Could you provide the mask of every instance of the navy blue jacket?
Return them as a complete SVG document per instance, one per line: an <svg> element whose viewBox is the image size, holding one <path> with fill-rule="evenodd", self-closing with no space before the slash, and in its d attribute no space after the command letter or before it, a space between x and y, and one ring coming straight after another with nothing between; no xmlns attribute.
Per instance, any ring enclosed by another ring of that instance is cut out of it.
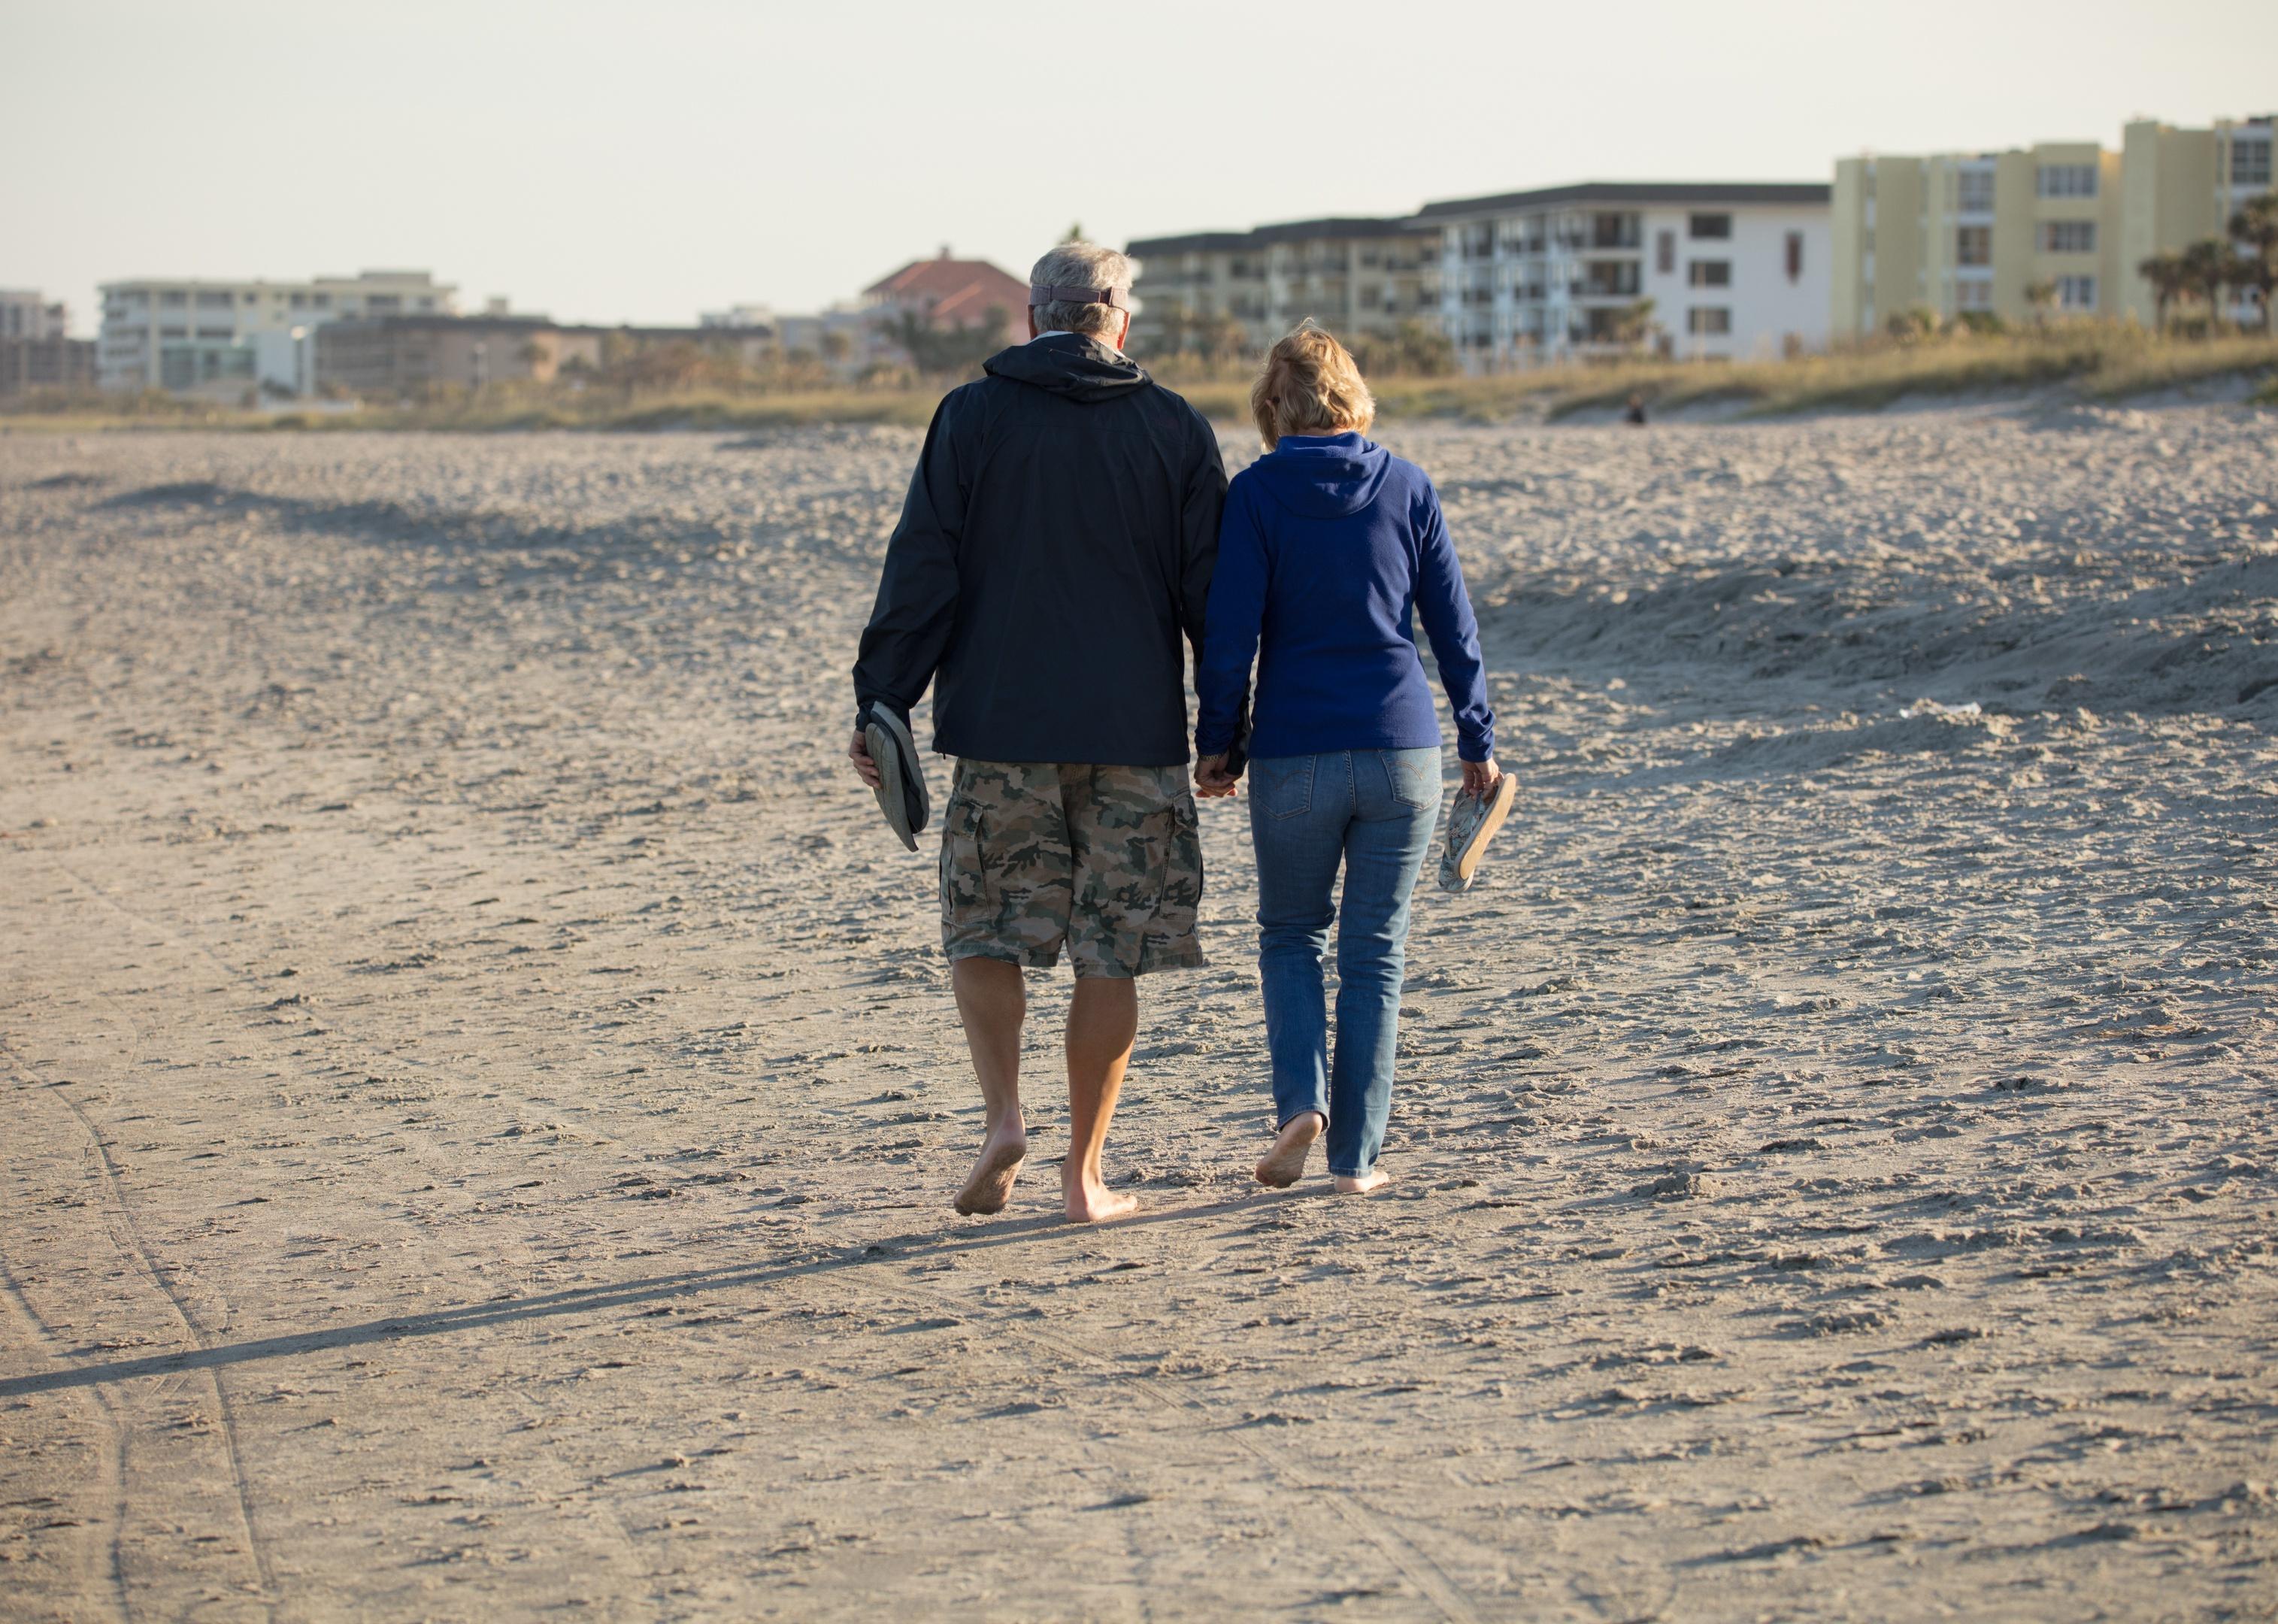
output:
<svg viewBox="0 0 2278 1624"><path fill-rule="evenodd" d="M1334 436L1288 436L1235 479L1228 492L1209 612L1209 637L1197 672L1197 752L1216 755L1235 742L1255 657L1258 678L1249 754L1257 759L1358 748L1395 749L1439 746L1442 737L1415 640L1411 612L1421 618L1456 719L1460 757L1482 762L1494 754L1494 718L1485 691L1476 622L1435 492L1424 471L1354 433Z"/></svg>
<svg viewBox="0 0 2278 1624"><path fill-rule="evenodd" d="M1226 483L1216 433L1196 410L1119 353L1087 335L1055 334L1004 350L985 363L986 377L949 393L936 411L886 560L853 674L858 707L883 702L906 716L932 683L936 750L993 761L1166 766L1188 761L1184 635L1199 655Z"/></svg>

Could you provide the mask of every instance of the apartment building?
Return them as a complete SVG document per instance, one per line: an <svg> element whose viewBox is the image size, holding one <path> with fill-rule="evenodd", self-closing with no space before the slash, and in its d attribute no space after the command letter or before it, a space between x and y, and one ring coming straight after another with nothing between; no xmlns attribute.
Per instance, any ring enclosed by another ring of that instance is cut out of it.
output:
<svg viewBox="0 0 2278 1624"><path fill-rule="evenodd" d="M399 316L331 322L315 330L317 385L325 390L374 399L419 399L444 391L476 391L504 383L548 384L565 378L621 368L620 377L638 379L654 362L654 381L661 383L709 358L758 368L781 353L776 330L758 325L646 327L557 324L545 316L494 314L478 317Z"/></svg>
<svg viewBox="0 0 2278 1624"><path fill-rule="evenodd" d="M2090 142L2048 142L2005 151L1912 157L1869 156L1838 161L1834 189L1836 266L1832 321L1838 333L1880 332L1896 317L1923 309L1946 319L1981 311L2014 323L2049 309L2057 313L2153 320L2156 304L2137 267L2153 254L2224 234L2230 216L2245 199L2272 186L2272 120L2267 116L2188 131L2143 119L2126 126L2119 152ZM2052 295L2037 306L2034 292Z"/></svg>
<svg viewBox="0 0 2278 1624"><path fill-rule="evenodd" d="M47 337L0 337L0 399L34 390L85 391L96 387L96 345L93 340L73 339L58 329Z"/></svg>
<svg viewBox="0 0 2278 1624"><path fill-rule="evenodd" d="M1769 356L1819 348L1827 338L1831 278L1830 188L1823 184L1768 182L1591 182L1426 205L1416 219L1441 232L1439 283L1441 324L1466 372L1489 372L1612 356L1647 347L1670 356L1711 360Z"/></svg>
<svg viewBox="0 0 2278 1624"><path fill-rule="evenodd" d="M355 277L325 277L290 282L145 279L106 284L101 288L103 317L98 344L98 373L103 388L122 390L157 389L233 400L248 390L304 395L316 387L315 332L333 321L403 315L446 316L455 310L455 289L423 271L366 271Z"/></svg>
<svg viewBox="0 0 2278 1624"><path fill-rule="evenodd" d="M331 321L313 329L316 387L372 398L418 398L443 387L478 390L496 382L551 382L574 357L583 356L589 366L598 367L601 357L600 338L569 335L544 317L462 317L445 315L386 315Z"/></svg>
<svg viewBox="0 0 2278 1624"><path fill-rule="evenodd" d="M1883 331L1896 318L1923 310L1946 319L1979 313L2016 322L2034 313L2033 289L2045 285L2056 310L2078 314L2110 313L2118 289L2121 258L2119 156L2090 142L2044 142L2026 149L1918 157L1867 156L1838 161L1834 186L1835 272L1831 318L1836 331L1853 335Z"/></svg>
<svg viewBox="0 0 2278 1624"><path fill-rule="evenodd" d="M1150 353L1207 349L1238 330L1244 348L1262 350L1307 317L1355 343L1391 336L1406 322L1437 328L1440 316L1441 230L1410 218L1334 218L1266 226L1245 232L1212 232L1133 241L1125 250L1135 260L1134 342Z"/></svg>
<svg viewBox="0 0 2278 1624"><path fill-rule="evenodd" d="M0 340L23 340L36 341L65 338L68 326L68 310L65 303L49 302L38 290L0 289Z"/></svg>
<svg viewBox="0 0 2278 1624"><path fill-rule="evenodd" d="M2181 129L2150 120L2131 121L2124 127L2120 158L2121 183L2117 295L2113 310L2149 325L2158 318L2151 285L2137 269L2145 259L2197 241L2227 235L2228 221L2246 201L2274 188L2273 139L2278 115L2266 114L2244 119L2220 120L2208 129ZM2242 301L2235 318L2259 320L2259 312Z"/></svg>

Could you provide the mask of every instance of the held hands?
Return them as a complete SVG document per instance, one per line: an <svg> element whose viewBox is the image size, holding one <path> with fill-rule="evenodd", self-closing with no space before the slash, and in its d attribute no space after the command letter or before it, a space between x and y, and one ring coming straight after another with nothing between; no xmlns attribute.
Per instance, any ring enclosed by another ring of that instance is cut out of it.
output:
<svg viewBox="0 0 2278 1624"><path fill-rule="evenodd" d="M1462 793L1478 799L1484 799L1492 792L1502 775L1499 767L1492 758L1481 762L1462 762Z"/></svg>
<svg viewBox="0 0 2278 1624"><path fill-rule="evenodd" d="M1238 778L1226 770L1227 754L1219 753L1200 758L1196 764L1195 778L1196 793L1204 798L1230 798L1235 794Z"/></svg>
<svg viewBox="0 0 2278 1624"><path fill-rule="evenodd" d="M865 784L873 790L878 789L882 782L879 770L868 752L864 734L859 731L854 733L847 754L858 774Z"/></svg>

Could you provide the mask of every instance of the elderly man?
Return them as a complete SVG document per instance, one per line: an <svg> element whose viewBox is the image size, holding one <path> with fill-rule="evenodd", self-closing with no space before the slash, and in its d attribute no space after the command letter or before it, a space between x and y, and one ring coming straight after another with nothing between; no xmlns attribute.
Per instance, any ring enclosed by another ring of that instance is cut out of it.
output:
<svg viewBox="0 0 2278 1624"><path fill-rule="evenodd" d="M1188 760L1182 635L1199 653L1226 481L1215 433L1199 413L1126 357L1130 264L1114 250L1073 241L1045 254L1032 271L1028 341L1002 350L938 406L921 450L853 672L859 713L850 756L867 784L881 782L863 732L884 712L900 720L933 683L936 750L957 758L943 829L940 907L955 996L987 1111L987 1137L955 1207L965 1214L1002 1210L1028 1148L1018 1085L1027 969L1051 968L1065 947L1076 977L1066 1039L1071 1140L1060 1175L1066 1218L1087 1222L1128 1215L1136 1200L1106 1188L1099 1159L1137 1027L1135 977L1202 962L1195 926L1203 875Z"/></svg>

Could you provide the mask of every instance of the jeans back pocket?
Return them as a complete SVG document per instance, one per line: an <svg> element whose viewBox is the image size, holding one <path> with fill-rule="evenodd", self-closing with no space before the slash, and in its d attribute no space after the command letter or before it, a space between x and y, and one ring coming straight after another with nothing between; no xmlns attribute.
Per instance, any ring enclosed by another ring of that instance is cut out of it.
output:
<svg viewBox="0 0 2278 1624"><path fill-rule="evenodd" d="M1314 755L1252 761L1250 767L1253 797L1257 808L1273 818L1286 818L1300 816L1311 810L1317 758Z"/></svg>
<svg viewBox="0 0 2278 1624"><path fill-rule="evenodd" d="M1394 800L1410 808L1437 807L1441 798L1441 767L1440 752L1435 749L1380 750L1377 754L1387 778L1389 791Z"/></svg>

